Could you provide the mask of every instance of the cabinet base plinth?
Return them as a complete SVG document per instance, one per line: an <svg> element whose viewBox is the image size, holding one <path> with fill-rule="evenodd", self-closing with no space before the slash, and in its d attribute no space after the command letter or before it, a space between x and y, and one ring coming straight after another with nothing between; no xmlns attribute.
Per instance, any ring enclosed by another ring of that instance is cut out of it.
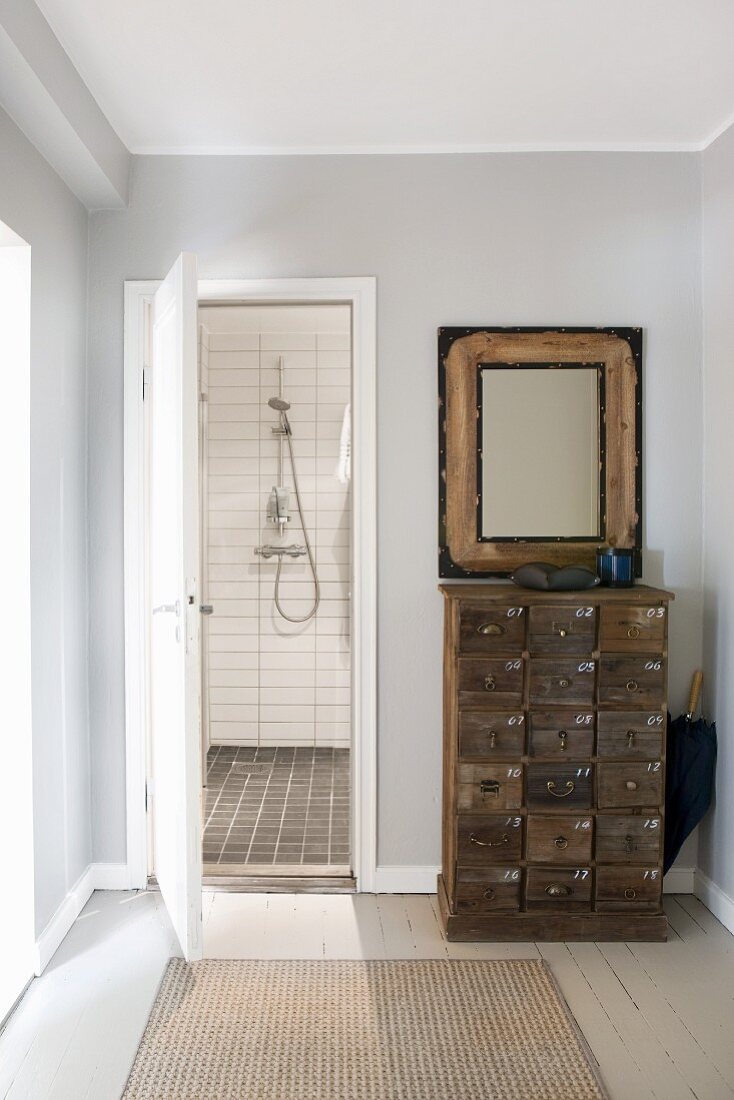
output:
<svg viewBox="0 0 734 1100"><path fill-rule="evenodd" d="M594 912L570 913L545 912L468 915L451 914L443 876L438 875L438 896L442 925L448 940L458 942L485 941L553 942L562 941L628 941L663 942L667 940L668 922L665 914L599 913Z"/></svg>

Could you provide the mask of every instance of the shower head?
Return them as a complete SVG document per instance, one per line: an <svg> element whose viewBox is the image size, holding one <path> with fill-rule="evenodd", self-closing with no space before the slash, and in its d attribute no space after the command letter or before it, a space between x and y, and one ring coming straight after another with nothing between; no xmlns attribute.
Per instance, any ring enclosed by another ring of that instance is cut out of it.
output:
<svg viewBox="0 0 734 1100"><path fill-rule="evenodd" d="M271 397L268 401L268 405L275 410L281 412L285 412L291 408L290 403L279 397Z"/></svg>

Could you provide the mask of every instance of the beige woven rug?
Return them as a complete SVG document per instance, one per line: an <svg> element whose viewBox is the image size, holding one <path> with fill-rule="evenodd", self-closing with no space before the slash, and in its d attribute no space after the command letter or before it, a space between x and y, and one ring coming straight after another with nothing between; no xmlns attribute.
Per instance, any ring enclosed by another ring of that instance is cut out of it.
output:
<svg viewBox="0 0 734 1100"><path fill-rule="evenodd" d="M206 961L190 965L173 959L167 970L124 1093L125 1100L409 1100L450 1100L455 1097L477 1097L507 1100L598 1100L606 1097L592 1059L544 961Z"/></svg>

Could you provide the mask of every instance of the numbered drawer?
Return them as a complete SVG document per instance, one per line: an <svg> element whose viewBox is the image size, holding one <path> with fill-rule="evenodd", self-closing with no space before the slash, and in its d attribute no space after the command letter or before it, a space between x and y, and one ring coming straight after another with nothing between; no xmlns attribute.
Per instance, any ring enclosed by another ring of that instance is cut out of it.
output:
<svg viewBox="0 0 734 1100"><path fill-rule="evenodd" d="M612 863L653 864L660 861L662 852L662 818L656 815L648 816L641 815L625 816L598 814L596 818L596 863Z"/></svg>
<svg viewBox="0 0 734 1100"><path fill-rule="evenodd" d="M546 817L537 815L530 815L527 820L527 834L526 857L529 862L538 863L558 863L566 865L570 862L584 864L589 863L592 857L593 818L588 816L555 815Z"/></svg>
<svg viewBox="0 0 734 1100"><path fill-rule="evenodd" d="M590 908L592 888L592 875L589 867L562 868L528 867L526 871L526 901L527 909L565 909Z"/></svg>
<svg viewBox="0 0 734 1100"><path fill-rule="evenodd" d="M593 660L533 658L529 663L530 684L529 689L531 704L573 704L581 706L591 706L594 696L595 664Z"/></svg>
<svg viewBox="0 0 734 1100"><path fill-rule="evenodd" d="M645 652L658 653L663 650L666 632L667 609L663 606L631 606L606 604L601 607L600 634L600 648L620 652Z"/></svg>
<svg viewBox="0 0 734 1100"><path fill-rule="evenodd" d="M600 711L597 720L597 754L601 757L617 757L655 759L663 755L665 721L662 712L630 711Z"/></svg>
<svg viewBox="0 0 734 1100"><path fill-rule="evenodd" d="M661 869L656 867L598 867L596 873L595 906L598 911L623 910L659 910L661 905L662 873Z"/></svg>
<svg viewBox="0 0 734 1100"><path fill-rule="evenodd" d="M523 680L523 658L459 658L458 663L458 680L459 702L461 706L483 706L490 699L500 704L518 705L522 702Z"/></svg>
<svg viewBox="0 0 734 1100"><path fill-rule="evenodd" d="M598 805L600 809L631 807L656 807L662 803L663 791L663 767L660 761L644 763L599 763L598 768Z"/></svg>
<svg viewBox="0 0 734 1100"><path fill-rule="evenodd" d="M525 645L525 633L526 611L522 606L500 607L462 604L460 609L459 648L462 653L482 655L481 654L522 652Z"/></svg>
<svg viewBox="0 0 734 1100"><path fill-rule="evenodd" d="M481 866L520 859L522 855L523 817L516 815L459 814L457 822L457 864L465 866Z"/></svg>
<svg viewBox="0 0 734 1100"><path fill-rule="evenodd" d="M459 758L477 758L516 759L523 755L525 748L525 715L520 712L459 711Z"/></svg>
<svg viewBox="0 0 734 1100"><path fill-rule="evenodd" d="M599 704L627 704L639 708L655 708L663 705L665 689L665 660L660 656L620 656L604 654L599 661Z"/></svg>
<svg viewBox="0 0 734 1100"><path fill-rule="evenodd" d="M539 809L566 812L570 809L590 809L592 804L593 778L593 766L580 763L573 763L566 766L538 764L529 764L527 768L527 789L526 800L528 809Z"/></svg>
<svg viewBox="0 0 734 1100"><path fill-rule="evenodd" d="M575 654L590 654L594 648L596 635L596 612L593 606L564 606L550 607L530 607L529 614L529 642L528 647L531 654L552 654L556 655Z"/></svg>
<svg viewBox="0 0 734 1100"><path fill-rule="evenodd" d="M530 716L529 755L534 756L550 757L562 760L590 757L593 753L594 743L594 711L581 711L574 709L558 708L550 711L533 711Z"/></svg>
<svg viewBox="0 0 734 1100"><path fill-rule="evenodd" d="M457 870L456 883L456 912L462 914L481 913L499 911L517 911L520 905L522 882L522 872L519 868L508 866L499 866L482 870L461 867Z"/></svg>
<svg viewBox="0 0 734 1100"><path fill-rule="evenodd" d="M523 797L523 769L521 765L493 765L490 761L480 764L460 763L458 769L457 807L460 811L493 812L505 809L516 809L522 807Z"/></svg>

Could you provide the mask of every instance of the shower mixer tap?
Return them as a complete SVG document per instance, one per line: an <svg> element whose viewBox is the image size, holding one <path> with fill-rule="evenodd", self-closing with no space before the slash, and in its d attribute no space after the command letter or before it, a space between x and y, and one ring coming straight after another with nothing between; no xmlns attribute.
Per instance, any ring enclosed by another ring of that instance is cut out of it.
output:
<svg viewBox="0 0 734 1100"><path fill-rule="evenodd" d="M254 548L254 553L266 559L275 556L282 558L284 555L292 558L296 558L307 554L307 550L306 545L294 544L284 547L278 547L267 544Z"/></svg>

